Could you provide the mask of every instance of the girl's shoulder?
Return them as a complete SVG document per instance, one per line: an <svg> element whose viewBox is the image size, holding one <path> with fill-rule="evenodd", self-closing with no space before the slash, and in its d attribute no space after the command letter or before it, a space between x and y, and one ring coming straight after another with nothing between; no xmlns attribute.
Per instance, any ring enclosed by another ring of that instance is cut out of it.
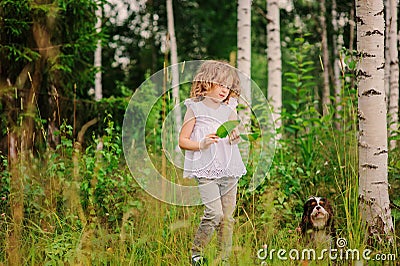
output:
<svg viewBox="0 0 400 266"><path fill-rule="evenodd" d="M189 106L198 102L198 99L196 98L189 98L185 100L184 103L186 106Z"/></svg>
<svg viewBox="0 0 400 266"><path fill-rule="evenodd" d="M231 108L235 109L238 105L238 100L236 98L232 97L231 96L226 104Z"/></svg>
<svg viewBox="0 0 400 266"><path fill-rule="evenodd" d="M200 103L199 99L197 98L188 98L190 99L186 99L184 102L185 106L188 107L192 108L192 109Z"/></svg>
<svg viewBox="0 0 400 266"><path fill-rule="evenodd" d="M195 115L199 115L205 112L206 112L207 108L204 108L204 104L202 102L203 99L199 98L189 98L184 101L185 106L193 111ZM220 111L225 110L223 113L225 114L227 111L229 114L233 111L237 112L236 111L236 107L238 106L238 100L235 98L231 98L226 102L221 104L222 109L219 109Z"/></svg>
<svg viewBox="0 0 400 266"><path fill-rule="evenodd" d="M186 107L191 109L194 113L196 115L198 115L200 107L199 109L199 106L200 102L198 98L189 98L184 101L184 103Z"/></svg>

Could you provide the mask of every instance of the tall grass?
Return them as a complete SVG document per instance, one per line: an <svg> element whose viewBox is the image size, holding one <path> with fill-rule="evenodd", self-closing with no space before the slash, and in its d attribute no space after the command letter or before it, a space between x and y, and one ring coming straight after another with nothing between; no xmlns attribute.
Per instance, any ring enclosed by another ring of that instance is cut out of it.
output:
<svg viewBox="0 0 400 266"><path fill-rule="evenodd" d="M191 243L204 207L179 207L160 202L136 187L133 180L128 178L130 174L124 166L117 164L111 169L108 182L98 184L97 191L105 191L98 195L94 192L96 219L94 224L83 224L76 212L70 212L63 189L70 179L68 175L72 174L72 163L68 157L54 157L54 151L49 151L47 155L43 154L41 160L32 159L31 167L26 170L26 193L22 251L25 265L189 265L189 258ZM339 134L331 129L320 136L318 145L332 148L318 149L314 160L309 167L311 173L307 174L296 150L286 144L278 149L273 166L265 182L255 193L250 195L244 190L239 190L234 235L234 246L231 261L232 265L260 265L264 262L268 265L298 265L301 261L280 261L275 255L273 260L259 258L256 253L266 245L269 249L283 249L288 250L305 248L296 229L300 221L302 202L311 194L316 193L328 195L335 207L338 236L348 239L348 248L365 248L364 231L359 216L357 202L357 164L356 155L357 145L354 126L352 131ZM0 223L1 245L0 261L5 265L7 260L5 250L10 221L7 205L3 205ZM215 261L218 255L215 238L204 252L210 261ZM87 196L84 179L80 185L80 201L86 206ZM89 162L95 158L95 153L89 147L80 162ZM88 242L82 241L88 226L92 226L93 232ZM311 261L309 265L329 265L329 261ZM105 169L110 166L108 161L103 161L101 168ZM111 147L107 152L117 156ZM103 179L102 174L97 173L99 181ZM135 203L127 207L132 198ZM119 140L109 140L115 145ZM51 194L45 192L46 188L52 191Z"/></svg>
<svg viewBox="0 0 400 266"><path fill-rule="evenodd" d="M54 150L49 149L35 157L30 157L20 170L24 185L24 218L21 254L26 265L189 265L190 249L194 235L203 212L203 206L183 207L166 204L151 197L137 185L123 161L120 135L112 120L108 116L106 134L101 139L94 137L88 146L77 155L72 137L72 127L65 125L60 129L61 144ZM277 249L287 250L309 248L296 230L300 222L303 202L311 195L327 196L334 207L338 237L346 239L348 248L367 249L365 231L358 209L358 183L356 94L354 89L343 83L343 105L340 131L335 129L333 115L320 118L313 93L314 84L310 80L311 63L304 60L306 56L297 54L307 51L305 40L299 40L302 50L291 49L295 57L292 65L298 68L288 75L294 84L304 84L286 90L294 95L288 105L294 110L284 110L282 116L286 123L282 133L284 137L276 149L272 166L263 183L252 193L247 193L246 184L240 184L235 219L233 254L230 261L232 265L300 265L302 260L280 260L277 256ZM4 170L1 174L0 199L0 265L7 265L7 238L12 223L9 202L9 185L10 175L6 160L2 157ZM400 187L398 164L399 151L395 150L390 156L389 171L390 182L394 188ZM159 165L160 138L158 129L154 129L151 149L155 165ZM214 237L204 253L214 266L218 264L217 240ZM397 253L398 230L397 226L394 245L372 247L375 253L384 252ZM183 173L167 164L170 180L179 180ZM308 265L330 265L329 258L322 260L311 260ZM395 225L398 225L400 213L394 208ZM399 203L398 192L390 194L395 203ZM272 248L276 250L272 259L268 256ZM337 264L344 265L350 262L339 260ZM97 147L100 143L104 146L100 151ZM301 101L291 101L300 96ZM371 260L367 265L376 265Z"/></svg>

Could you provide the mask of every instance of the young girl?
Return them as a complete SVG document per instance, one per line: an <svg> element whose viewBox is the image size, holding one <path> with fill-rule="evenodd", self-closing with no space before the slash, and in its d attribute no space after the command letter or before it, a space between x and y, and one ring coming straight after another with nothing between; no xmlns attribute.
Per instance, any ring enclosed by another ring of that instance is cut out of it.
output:
<svg viewBox="0 0 400 266"><path fill-rule="evenodd" d="M207 61L201 65L194 79L191 90L191 98L185 101L187 109L179 138L179 146L185 150L184 177L197 178L200 194L205 210L193 242L191 259L192 265L206 265L206 260L202 255L202 251L211 239L215 229L218 234L219 248L221 259L227 263L231 251L233 227L234 220L233 215L236 205L237 182L239 177L245 174L246 170L237 145L239 141L239 135L236 129L226 138L221 139L216 134L217 128L223 123L229 120L237 120L236 106L238 97L240 93L239 78L234 68L224 62L216 61Z"/></svg>

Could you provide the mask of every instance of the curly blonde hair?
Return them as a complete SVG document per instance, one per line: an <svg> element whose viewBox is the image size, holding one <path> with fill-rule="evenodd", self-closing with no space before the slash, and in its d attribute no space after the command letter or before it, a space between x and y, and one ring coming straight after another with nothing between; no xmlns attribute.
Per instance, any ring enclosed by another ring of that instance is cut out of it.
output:
<svg viewBox="0 0 400 266"><path fill-rule="evenodd" d="M224 101L228 101L230 97L239 98L241 89L240 86L240 80L238 75L236 69L224 61L208 60L201 65L198 71L193 80L192 86L191 88L190 97L195 98L199 98L204 97L206 93L210 91L215 85L221 85L225 86L229 88L230 92L228 96Z"/></svg>

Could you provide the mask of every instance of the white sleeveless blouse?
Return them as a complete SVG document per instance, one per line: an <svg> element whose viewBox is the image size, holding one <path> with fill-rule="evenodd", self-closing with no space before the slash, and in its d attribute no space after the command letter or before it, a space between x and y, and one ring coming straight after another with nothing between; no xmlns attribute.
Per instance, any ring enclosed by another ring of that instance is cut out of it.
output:
<svg viewBox="0 0 400 266"><path fill-rule="evenodd" d="M241 157L239 149L237 144L230 145L228 137L219 139L218 143L211 144L208 149L199 151L186 150L185 154L184 171L183 176L189 178L195 177L213 179L224 177L234 177L238 178L246 174L246 169ZM207 106L201 101L196 102L189 98L185 102L186 107L192 109L196 120L190 139L194 141L201 141L207 134L215 133L218 127L223 123L227 121L232 112L236 112L237 100L234 98L230 98L229 103L221 103L219 107L215 109Z"/></svg>

